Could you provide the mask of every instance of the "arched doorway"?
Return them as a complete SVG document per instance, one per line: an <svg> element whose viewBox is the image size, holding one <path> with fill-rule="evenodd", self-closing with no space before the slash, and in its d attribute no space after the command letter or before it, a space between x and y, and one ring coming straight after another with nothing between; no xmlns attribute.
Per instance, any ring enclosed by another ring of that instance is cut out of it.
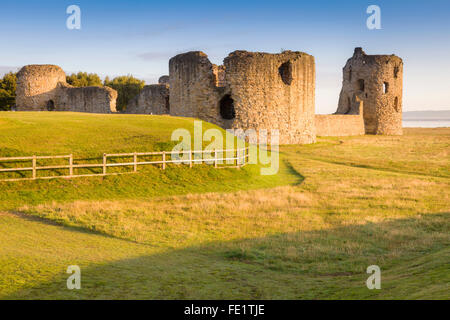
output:
<svg viewBox="0 0 450 320"><path fill-rule="evenodd" d="M221 99L219 104L220 110L220 114L223 119L230 120L235 118L235 114L234 101L231 96L232 95L227 94Z"/></svg>
<svg viewBox="0 0 450 320"><path fill-rule="evenodd" d="M48 111L54 111L55 109L55 105L53 100L49 100L47 103L47 106L46 107Z"/></svg>

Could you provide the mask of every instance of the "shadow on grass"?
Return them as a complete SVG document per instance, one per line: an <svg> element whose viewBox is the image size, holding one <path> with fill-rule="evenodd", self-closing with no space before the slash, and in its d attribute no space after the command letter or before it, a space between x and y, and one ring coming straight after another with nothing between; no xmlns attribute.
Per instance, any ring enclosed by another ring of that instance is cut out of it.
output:
<svg viewBox="0 0 450 320"><path fill-rule="evenodd" d="M296 177L298 180L294 183L291 185L297 186L301 184L302 184L305 179L305 178L300 172L296 170L289 160L283 159L284 166L285 166L288 173Z"/></svg>
<svg viewBox="0 0 450 320"><path fill-rule="evenodd" d="M7 213L30 222L36 222L51 226L62 227L68 231L76 232L80 233L85 234L99 235L107 238L116 239L123 241L129 241L127 242L137 243L136 241L130 240L125 240L121 238L111 235L101 231L87 229L83 227L79 226L70 226L63 224L66 222L62 221L60 222L33 215L28 214L18 211L7 211Z"/></svg>
<svg viewBox="0 0 450 320"><path fill-rule="evenodd" d="M380 223L368 223L361 225L351 225L325 230L277 234L258 238L208 243L181 249L169 249L163 253L153 254L82 268L82 290L67 290L66 285L67 275L64 270L51 281L34 285L17 291L4 299L327 299L438 298L444 298L448 294L445 279L448 272L448 228L450 213L425 214L420 218L399 219ZM366 268L372 264L379 265L382 271L382 290L368 290L365 284L367 277ZM69 227L68 232L86 232ZM85 252L80 252L80 261L84 260ZM96 251L110 250L99 246ZM77 263L69 260L66 265Z"/></svg>

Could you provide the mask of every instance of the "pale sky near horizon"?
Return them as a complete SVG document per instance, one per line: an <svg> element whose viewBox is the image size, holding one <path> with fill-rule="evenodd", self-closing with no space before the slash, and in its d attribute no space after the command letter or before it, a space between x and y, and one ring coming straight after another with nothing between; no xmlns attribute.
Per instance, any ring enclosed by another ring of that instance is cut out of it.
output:
<svg viewBox="0 0 450 320"><path fill-rule="evenodd" d="M213 63L220 64L229 52L236 50L279 52L283 49L303 51L314 55L316 63L316 113L331 113L336 110L344 64L351 56L355 47L362 47L367 54L396 54L404 60L404 111L423 110L450 110L449 72L450 68L450 0L372 1L289 1L285 0L271 1L184 1L174 0L169 2L128 0L68 1L64 0L7 2L2 0L0 7L0 35L3 43L0 52L0 74L17 69L26 64L47 63L60 65L67 73L82 71L97 73L103 77L130 74L145 80L148 84L156 82L159 76L168 73L168 61L170 57L185 51L200 50L208 54ZM81 30L69 30L66 26L66 8L73 3L81 8ZM381 30L370 30L366 27L367 7L373 4L381 8Z"/></svg>

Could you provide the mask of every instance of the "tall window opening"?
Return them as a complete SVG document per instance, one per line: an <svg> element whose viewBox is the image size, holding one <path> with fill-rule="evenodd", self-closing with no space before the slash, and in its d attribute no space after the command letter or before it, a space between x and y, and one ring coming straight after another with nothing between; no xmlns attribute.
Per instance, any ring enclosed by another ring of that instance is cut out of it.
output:
<svg viewBox="0 0 450 320"><path fill-rule="evenodd" d="M284 63L279 67L279 73L282 80L286 85L290 85L291 84L293 79L292 74L292 65L290 61L288 61Z"/></svg>
<svg viewBox="0 0 450 320"><path fill-rule="evenodd" d="M347 111L344 113L349 113L351 109L351 101L350 97L347 97Z"/></svg>
<svg viewBox="0 0 450 320"><path fill-rule="evenodd" d="M235 114L234 101L231 97L231 95L227 94L229 95L225 95L220 101L219 104L220 110L220 114L223 119L230 120L235 118Z"/></svg>
<svg viewBox="0 0 450 320"><path fill-rule="evenodd" d="M384 82L383 85L383 91L385 94L388 93L389 88L389 84L388 82Z"/></svg>
<svg viewBox="0 0 450 320"><path fill-rule="evenodd" d="M398 101L398 97L395 97L394 102L394 108L396 112L400 112L400 109Z"/></svg>
<svg viewBox="0 0 450 320"><path fill-rule="evenodd" d="M358 87L360 91L364 91L365 90L365 86L364 79L359 79L358 82Z"/></svg>
<svg viewBox="0 0 450 320"><path fill-rule="evenodd" d="M397 78L398 76L399 68L400 67L396 66L394 68L394 78Z"/></svg>
<svg viewBox="0 0 450 320"><path fill-rule="evenodd" d="M167 97L169 96L165 97L165 106L167 113L170 113L170 106L169 97Z"/></svg>

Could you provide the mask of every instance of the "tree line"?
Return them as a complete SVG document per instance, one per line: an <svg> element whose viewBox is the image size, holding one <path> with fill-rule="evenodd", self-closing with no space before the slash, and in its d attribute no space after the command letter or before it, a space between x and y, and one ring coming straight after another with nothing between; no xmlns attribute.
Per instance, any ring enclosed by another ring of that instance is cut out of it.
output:
<svg viewBox="0 0 450 320"><path fill-rule="evenodd" d="M107 77L102 81L98 75L94 73L80 72L66 76L67 83L75 87L98 86L107 86L113 88L118 92L117 105L117 111L124 111L129 101L141 91L145 84L145 81L136 78L131 75L121 76L111 79ZM9 72L0 79L0 110L6 111L12 109L15 105L16 91L17 77L17 73Z"/></svg>
<svg viewBox="0 0 450 320"><path fill-rule="evenodd" d="M10 72L6 74L0 80L0 111L5 110L11 110L11 108L15 106L16 79L16 73Z"/></svg>

